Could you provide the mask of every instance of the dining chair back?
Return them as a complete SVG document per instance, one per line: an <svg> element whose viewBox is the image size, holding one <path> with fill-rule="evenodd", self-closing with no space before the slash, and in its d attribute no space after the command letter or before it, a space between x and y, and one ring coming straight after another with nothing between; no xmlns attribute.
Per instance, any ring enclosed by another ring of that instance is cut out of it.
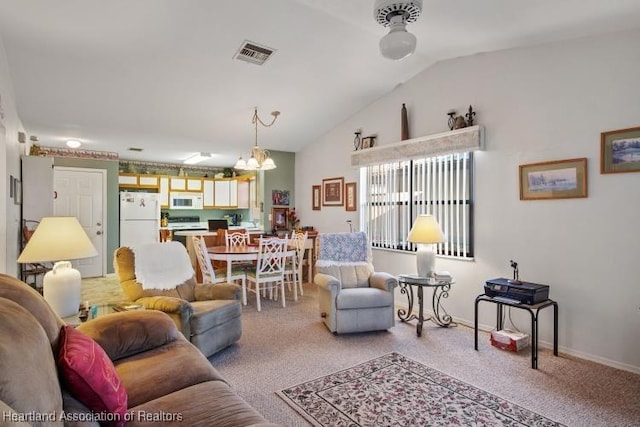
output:
<svg viewBox="0 0 640 427"><path fill-rule="evenodd" d="M259 243L259 250L257 263L254 271L247 271L247 279L249 282L249 291L256 293L256 300L257 310L261 311L260 293L268 290L271 297L273 294L273 286L279 286L283 296L282 301L282 307L286 306L284 295L285 250L287 244L286 239L272 238L260 238ZM253 289L250 288L253 283Z"/></svg>
<svg viewBox="0 0 640 427"><path fill-rule="evenodd" d="M307 232L293 232L291 237L288 241L288 246L295 250L294 256L289 259L285 265L285 274L289 279L288 284L293 283L294 300L297 300L297 292L299 291L301 296L304 295L302 283L304 258L306 248Z"/></svg>
<svg viewBox="0 0 640 427"><path fill-rule="evenodd" d="M242 230L225 230L226 242L226 247L234 247L247 246L250 242L249 235L246 231Z"/></svg>
<svg viewBox="0 0 640 427"><path fill-rule="evenodd" d="M227 268L231 267L221 268L214 268L208 253L204 236L196 235L191 237L192 238L198 264L200 268L203 280L203 283L221 283L227 281ZM240 280L242 284L242 299L243 305L246 305L246 275L244 271L232 269L231 280L235 281Z"/></svg>

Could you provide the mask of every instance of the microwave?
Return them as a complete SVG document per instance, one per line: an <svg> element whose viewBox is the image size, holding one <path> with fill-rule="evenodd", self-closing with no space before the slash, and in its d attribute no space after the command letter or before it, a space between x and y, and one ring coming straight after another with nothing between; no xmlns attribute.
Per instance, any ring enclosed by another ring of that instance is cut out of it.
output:
<svg viewBox="0 0 640 427"><path fill-rule="evenodd" d="M202 193L173 192L170 195L170 201L169 209L203 209L203 198Z"/></svg>

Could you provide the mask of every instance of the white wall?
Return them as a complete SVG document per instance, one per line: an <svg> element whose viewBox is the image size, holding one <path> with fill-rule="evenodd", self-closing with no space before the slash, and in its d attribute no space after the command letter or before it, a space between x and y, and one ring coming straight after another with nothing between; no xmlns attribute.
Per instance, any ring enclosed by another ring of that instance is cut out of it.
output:
<svg viewBox="0 0 640 427"><path fill-rule="evenodd" d="M20 217L20 206L15 204L9 193L9 176L20 177L20 152L26 144L18 144L18 132L23 130L21 122L18 118L14 101L13 89L7 63L7 59L2 41L0 38L0 112L0 135L0 147L0 271L19 277L19 271L15 261L19 255Z"/></svg>
<svg viewBox="0 0 640 427"><path fill-rule="evenodd" d="M636 225L640 210L640 173L602 175L599 171L600 132L640 125L640 32L634 31L533 47L482 54L440 62L411 79L296 154L296 207L304 224L314 225L321 232L348 231L347 218L358 224L358 214L334 207L311 211L311 186L321 184L322 179L344 176L346 181L357 181L358 171L349 166L354 131L362 127L364 136L377 133L379 146L400 140L400 110L403 102L408 105L410 138L447 131L447 112L452 108L463 114L471 103L477 112L476 122L485 128L486 151L476 153L475 262L438 259L438 269L450 270L457 280L445 305L451 315L463 321L473 322L474 298L482 292L485 279L511 276L510 258L519 261L521 279L550 285L550 297L559 302L559 333L560 351L640 373L640 234ZM588 158L588 199L519 201L518 164L582 157ZM373 251L376 268L395 274L415 271L415 256L389 251ZM552 310L540 312L540 340L548 345L552 340ZM494 306L481 305L480 322L488 328L495 324ZM529 320L521 310L513 310L517 327L528 330Z"/></svg>

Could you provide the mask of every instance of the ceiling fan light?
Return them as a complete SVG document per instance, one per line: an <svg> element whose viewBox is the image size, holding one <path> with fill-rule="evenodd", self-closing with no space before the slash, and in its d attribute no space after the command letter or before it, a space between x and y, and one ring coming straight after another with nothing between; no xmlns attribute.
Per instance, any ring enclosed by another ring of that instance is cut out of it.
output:
<svg viewBox="0 0 640 427"><path fill-rule="evenodd" d="M400 60L410 55L415 52L417 40L413 34L406 31L406 24L402 23L401 25L396 24L392 25L391 29L388 34L381 39L379 43L380 53L386 58L394 60Z"/></svg>

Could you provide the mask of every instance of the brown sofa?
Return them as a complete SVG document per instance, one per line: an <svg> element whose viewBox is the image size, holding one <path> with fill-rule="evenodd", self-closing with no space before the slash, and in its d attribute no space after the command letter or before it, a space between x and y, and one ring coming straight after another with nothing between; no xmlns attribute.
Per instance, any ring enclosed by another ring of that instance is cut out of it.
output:
<svg viewBox="0 0 640 427"><path fill-rule="evenodd" d="M104 350L113 363L127 394L129 420L127 426L149 425L212 426L272 426L257 412L232 391L230 387L197 348L186 340L168 315L159 311L148 310L111 314L81 324L77 329L95 340ZM97 422L85 420L91 412L61 386L55 356L63 323L38 293L22 281L0 273L0 411L3 415L2 425L26 425L49 426L75 425L98 426ZM60 420L60 414L65 414L64 422Z"/></svg>

